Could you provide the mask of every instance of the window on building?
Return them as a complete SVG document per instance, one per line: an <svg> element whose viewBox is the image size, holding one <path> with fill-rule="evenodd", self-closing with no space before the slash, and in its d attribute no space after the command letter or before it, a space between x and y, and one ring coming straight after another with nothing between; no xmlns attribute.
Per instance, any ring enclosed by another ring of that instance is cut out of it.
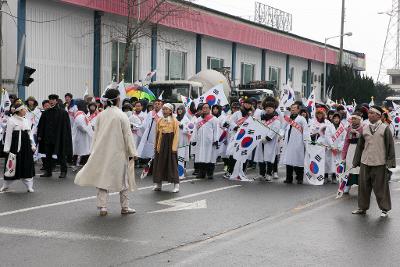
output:
<svg viewBox="0 0 400 267"><path fill-rule="evenodd" d="M280 89L281 79L281 69L277 67L270 66L269 69L269 80L277 83L276 84L277 89Z"/></svg>
<svg viewBox="0 0 400 267"><path fill-rule="evenodd" d="M185 80L186 78L186 62L187 54L184 52L170 50L166 50L166 74L165 79L168 80Z"/></svg>
<svg viewBox="0 0 400 267"><path fill-rule="evenodd" d="M118 81L123 67L125 56L125 52L126 44L116 41L112 41L112 80ZM135 60L136 54L136 48L133 44L128 54L127 61L127 67L125 72L123 78L126 83L130 83L134 82L137 78L135 75L135 71L137 67L137 60Z"/></svg>
<svg viewBox="0 0 400 267"><path fill-rule="evenodd" d="M241 64L241 84L246 84L254 80L254 72L255 66L254 64L242 63Z"/></svg>
<svg viewBox="0 0 400 267"><path fill-rule="evenodd" d="M306 96L307 86L307 78L308 72L307 70L303 70L302 75L302 93L303 97L307 98L309 96Z"/></svg>
<svg viewBox="0 0 400 267"><path fill-rule="evenodd" d="M211 69L222 68L224 65L224 59L217 58L211 57L207 57L207 69Z"/></svg>
<svg viewBox="0 0 400 267"><path fill-rule="evenodd" d="M294 83L294 67L291 67L289 71L288 77L288 81L291 81L292 83L292 87Z"/></svg>

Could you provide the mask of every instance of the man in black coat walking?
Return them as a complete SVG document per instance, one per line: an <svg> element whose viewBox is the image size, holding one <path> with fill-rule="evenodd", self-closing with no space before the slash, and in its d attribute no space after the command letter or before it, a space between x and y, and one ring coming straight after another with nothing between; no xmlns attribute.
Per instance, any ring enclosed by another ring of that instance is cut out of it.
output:
<svg viewBox="0 0 400 267"><path fill-rule="evenodd" d="M45 173L40 177L51 177L52 175L53 163L52 156L56 154L61 168L61 172L59 178L65 178L67 173L67 168L66 157L72 155L72 140L70 119L67 112L58 105L58 95L49 95L49 101L51 106L48 110L44 111L39 121L37 134L39 143L39 153L42 153L46 155L45 166Z"/></svg>

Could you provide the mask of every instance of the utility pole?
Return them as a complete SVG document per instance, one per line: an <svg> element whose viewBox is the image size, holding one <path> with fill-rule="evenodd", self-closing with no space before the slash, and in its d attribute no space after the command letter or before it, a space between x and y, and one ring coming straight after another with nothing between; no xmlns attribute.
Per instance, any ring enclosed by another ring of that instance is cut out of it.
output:
<svg viewBox="0 0 400 267"><path fill-rule="evenodd" d="M0 91L2 91L3 87L3 79L2 72L3 74L2 59L2 50L3 44L2 27L2 5L6 3L6 1L4 1L0 0Z"/></svg>
<svg viewBox="0 0 400 267"><path fill-rule="evenodd" d="M345 13L345 0L342 0L342 8L341 19L341 23L340 46L339 62L339 66L342 66L343 64L343 47L344 31Z"/></svg>

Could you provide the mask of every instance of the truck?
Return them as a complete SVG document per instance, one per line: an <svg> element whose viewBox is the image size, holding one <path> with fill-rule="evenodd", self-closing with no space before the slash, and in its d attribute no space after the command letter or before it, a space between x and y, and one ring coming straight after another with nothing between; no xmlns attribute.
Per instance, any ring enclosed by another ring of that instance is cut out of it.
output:
<svg viewBox="0 0 400 267"><path fill-rule="evenodd" d="M274 97L276 93L275 84L275 82L265 81L254 81L246 84L242 84L238 86L238 89L233 92L233 95L239 98L247 97L248 98L252 97L253 98L257 99L258 101L262 101L266 96L270 96Z"/></svg>
<svg viewBox="0 0 400 267"><path fill-rule="evenodd" d="M205 70L198 73L187 80L179 80L159 81L153 82L149 84L149 89L158 97L162 94L163 100L167 102L177 104L182 103L181 96L188 97L192 99L196 99L203 94L213 87L221 83L223 84L224 92L228 99L231 95L231 88L226 77L218 71L212 70Z"/></svg>

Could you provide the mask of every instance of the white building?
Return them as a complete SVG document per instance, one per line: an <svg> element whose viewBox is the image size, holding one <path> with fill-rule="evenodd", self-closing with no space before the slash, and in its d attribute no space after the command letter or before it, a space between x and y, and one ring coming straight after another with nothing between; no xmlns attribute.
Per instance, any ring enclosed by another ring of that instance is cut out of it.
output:
<svg viewBox="0 0 400 267"><path fill-rule="evenodd" d="M129 75L125 79L126 83L143 79L150 70L157 70L156 80L187 79L201 70L218 67L231 67L232 79L236 85L254 80L267 80L276 81L279 88L290 80L294 89L306 97L314 87L319 98L323 79L324 44L292 34L283 32L226 14L197 5L190 4L179 16L169 16L156 25L148 28L148 35L139 38L129 56ZM25 54L22 58L21 71L25 65L37 69L32 77L36 80L28 87L18 86L19 97L25 98L31 95L42 101L51 93L63 94L70 92L76 97L82 97L87 83L93 94L98 95L118 74L124 52L124 41L117 30L125 28L126 10L122 5L120 0L97 1L79 0L61 0L57 1L39 0L10 0L4 8L19 19L15 19L3 13L3 33L4 39L2 69L4 87L11 91L13 86L19 49L23 35L26 35ZM345 51L345 60L359 70L365 70L365 55L360 53ZM329 46L327 50L327 65L337 64L339 48ZM146 6L143 6L140 19L146 13Z"/></svg>

